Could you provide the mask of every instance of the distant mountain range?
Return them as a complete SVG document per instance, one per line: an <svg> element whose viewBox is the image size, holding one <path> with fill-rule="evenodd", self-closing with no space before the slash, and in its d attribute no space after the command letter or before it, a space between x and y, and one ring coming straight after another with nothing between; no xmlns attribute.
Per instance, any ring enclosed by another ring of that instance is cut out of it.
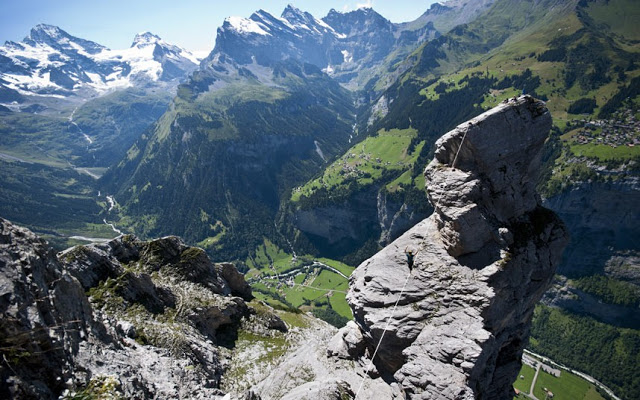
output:
<svg viewBox="0 0 640 400"><path fill-rule="evenodd" d="M257 11L248 18L236 17L227 18L218 30L215 50L203 61L203 66L211 66L221 61L220 57L224 55L243 65L253 64L268 65L290 58L315 65L330 76L351 89L359 89L373 78L385 75L419 45L440 35L436 25L442 21L442 27L447 28L450 24L444 20L450 20L462 23L468 22L494 1L492 0L474 0L467 2L453 2L446 7L436 4L421 17L410 23L392 23L371 8L363 8L344 13L333 9L321 20L289 4L278 18L263 10Z"/></svg>
<svg viewBox="0 0 640 400"><path fill-rule="evenodd" d="M345 14L332 10L325 18L320 19L289 5L278 18L261 9L248 18L228 17L219 29L215 48L200 66L180 88L171 108L157 122L150 133L136 143L132 155L107 172L103 180L107 191L115 194L124 212L139 215L131 221L131 228L152 236L160 232L175 230L190 240L197 240L203 246L217 249L216 258L237 257L237 251L245 255L262 242L265 231L270 238L279 237L272 223L287 192L319 173L325 166L358 140L358 106L369 102L370 93L362 90L362 99L347 88L363 88L368 81L372 92L379 78L403 71L391 60L401 59L427 41L440 35L429 20L411 25L393 24L372 9L359 9ZM202 224L166 211L186 206L200 214L209 223ZM452 7L445 15L458 9Z"/></svg>
<svg viewBox="0 0 640 400"><path fill-rule="evenodd" d="M22 110L29 105L49 99L88 99L121 89L176 83L198 68L199 61L195 56L186 50L166 42L157 36L147 32L136 35L130 48L122 50L111 50L95 42L75 37L55 26L40 24L33 28L28 36L21 42L6 42L0 49L0 104L15 111Z"/></svg>

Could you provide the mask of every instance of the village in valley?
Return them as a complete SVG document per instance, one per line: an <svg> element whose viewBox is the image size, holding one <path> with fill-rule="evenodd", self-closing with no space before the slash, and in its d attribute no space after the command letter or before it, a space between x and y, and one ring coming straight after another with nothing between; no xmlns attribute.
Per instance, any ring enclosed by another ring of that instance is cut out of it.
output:
<svg viewBox="0 0 640 400"><path fill-rule="evenodd" d="M631 147L640 146L640 121L636 113L630 108L615 113L611 119L597 120L584 119L576 120L567 123L567 126L572 126L580 129L573 137L578 144L597 144L608 145L614 148L621 146L627 146Z"/></svg>

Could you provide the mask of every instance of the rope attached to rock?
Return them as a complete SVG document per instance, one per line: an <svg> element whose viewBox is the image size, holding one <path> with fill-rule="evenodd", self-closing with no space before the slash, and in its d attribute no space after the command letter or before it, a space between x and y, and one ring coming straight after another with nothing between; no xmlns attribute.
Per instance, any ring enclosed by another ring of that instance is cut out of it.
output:
<svg viewBox="0 0 640 400"><path fill-rule="evenodd" d="M394 305L392 312L388 318L387 317L387 322L379 341L366 369L365 374L362 380L355 397L354 400L357 400L364 383L379 349L385 334L388 329L390 324L391 318L395 313L395 311L405 289L408 282L410 275L411 277L411 271L407 276L401 291Z"/></svg>
<svg viewBox="0 0 640 400"><path fill-rule="evenodd" d="M369 362L362 380L355 397L354 400L357 400L360 392L365 382L371 367L381 345L383 339L390 325L391 320L395 313L398 304L406 288L409 279L412 274L412 268L410 265L409 272L406 278L403 286L395 303L391 313L387 319L386 325L381 335L374 352ZM465 132L459 146L451 166L451 168L455 168L455 164L463 144L466 138L469 128ZM437 204L434 208L434 212L438 208L443 197L442 195L438 200Z"/></svg>

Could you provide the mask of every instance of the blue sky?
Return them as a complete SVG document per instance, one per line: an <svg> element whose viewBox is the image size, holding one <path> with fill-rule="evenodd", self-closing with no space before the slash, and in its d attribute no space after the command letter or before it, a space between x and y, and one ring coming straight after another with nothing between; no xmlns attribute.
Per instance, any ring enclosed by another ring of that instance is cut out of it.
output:
<svg viewBox="0 0 640 400"><path fill-rule="evenodd" d="M56 25L75 36L94 41L114 49L128 48L137 32L151 31L169 42L186 48L192 51L210 51L214 45L216 30L227 16L249 17L252 12L262 9L278 16L289 3L320 18L324 17L332 7L339 11L349 11L361 6L368 5L393 22L405 22L417 18L436 0L270 0L264 1L248 0L95 0L0 0L0 44L8 40L21 41L37 23L45 23Z"/></svg>

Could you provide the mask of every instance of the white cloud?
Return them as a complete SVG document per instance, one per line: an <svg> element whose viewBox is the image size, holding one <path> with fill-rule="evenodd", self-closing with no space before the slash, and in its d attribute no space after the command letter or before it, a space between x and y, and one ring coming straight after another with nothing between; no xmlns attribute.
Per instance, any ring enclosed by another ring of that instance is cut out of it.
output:
<svg viewBox="0 0 640 400"><path fill-rule="evenodd" d="M365 8L373 8L374 4L374 0L366 0L358 2L357 2L354 8L353 3L345 3L342 8L342 11L345 12L351 11L356 9Z"/></svg>

